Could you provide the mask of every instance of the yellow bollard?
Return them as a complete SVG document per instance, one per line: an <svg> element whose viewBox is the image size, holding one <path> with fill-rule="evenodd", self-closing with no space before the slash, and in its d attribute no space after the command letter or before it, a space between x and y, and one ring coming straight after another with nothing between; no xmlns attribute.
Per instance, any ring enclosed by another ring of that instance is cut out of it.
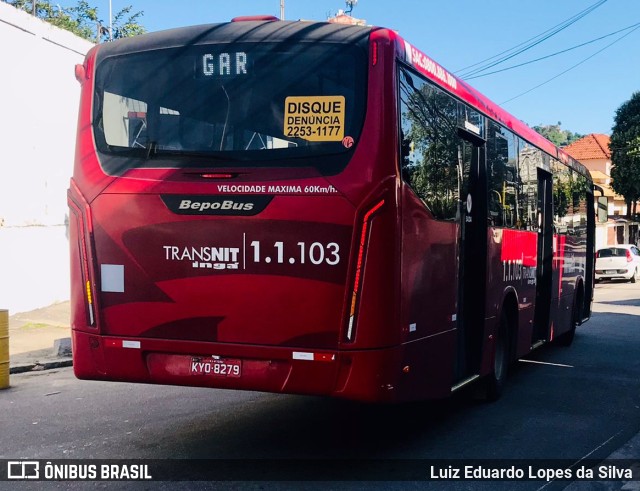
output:
<svg viewBox="0 0 640 491"><path fill-rule="evenodd" d="M9 333L8 329L9 323L9 314L8 310L0 310L0 389L5 389L9 387L9 375L10 371L9 352Z"/></svg>

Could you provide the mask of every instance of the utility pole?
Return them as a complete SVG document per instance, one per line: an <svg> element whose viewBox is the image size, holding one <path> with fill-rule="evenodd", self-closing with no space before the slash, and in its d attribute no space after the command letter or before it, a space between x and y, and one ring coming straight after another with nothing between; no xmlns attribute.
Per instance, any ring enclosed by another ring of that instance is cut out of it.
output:
<svg viewBox="0 0 640 491"><path fill-rule="evenodd" d="M280 0L280 20L285 20L285 0Z"/></svg>
<svg viewBox="0 0 640 491"><path fill-rule="evenodd" d="M112 2L113 1L109 0L109 41L111 41L113 40L112 29Z"/></svg>

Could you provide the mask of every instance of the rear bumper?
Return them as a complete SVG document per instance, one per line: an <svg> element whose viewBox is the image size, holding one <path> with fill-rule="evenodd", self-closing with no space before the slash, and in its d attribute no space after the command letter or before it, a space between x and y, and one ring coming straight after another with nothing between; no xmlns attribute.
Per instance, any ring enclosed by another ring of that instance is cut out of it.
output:
<svg viewBox="0 0 640 491"><path fill-rule="evenodd" d="M596 270L595 275L595 280L610 279L621 279L630 280L634 274L636 268L624 268L626 269L606 270Z"/></svg>
<svg viewBox="0 0 640 491"><path fill-rule="evenodd" d="M72 330L74 373L80 379L207 387L214 388L328 396L370 402L391 402L406 398L401 396L397 378L401 375L402 347L361 351L317 351L280 347L225 344L139 338L127 338L95 335L82 331ZM193 360L213 356L241 361L243 374L239 377L226 377L200 373L194 374L192 368Z"/></svg>

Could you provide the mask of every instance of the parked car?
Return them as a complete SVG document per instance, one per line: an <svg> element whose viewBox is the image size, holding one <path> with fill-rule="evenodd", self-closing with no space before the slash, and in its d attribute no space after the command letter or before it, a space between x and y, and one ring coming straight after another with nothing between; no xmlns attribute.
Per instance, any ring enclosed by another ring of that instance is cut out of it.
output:
<svg viewBox="0 0 640 491"><path fill-rule="evenodd" d="M595 273L595 280L598 281L606 279L624 279L634 283L640 279L640 249L634 245L630 244L621 244L600 249L596 252Z"/></svg>

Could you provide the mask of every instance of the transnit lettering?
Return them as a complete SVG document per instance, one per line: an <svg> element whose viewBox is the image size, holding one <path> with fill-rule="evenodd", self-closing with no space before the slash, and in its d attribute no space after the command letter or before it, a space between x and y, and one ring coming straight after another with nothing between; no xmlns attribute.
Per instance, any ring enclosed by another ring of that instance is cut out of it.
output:
<svg viewBox="0 0 640 491"><path fill-rule="evenodd" d="M223 262L237 262L240 249L229 247L189 247L167 246L163 246L165 253L165 259L179 261L185 260L192 261Z"/></svg>

